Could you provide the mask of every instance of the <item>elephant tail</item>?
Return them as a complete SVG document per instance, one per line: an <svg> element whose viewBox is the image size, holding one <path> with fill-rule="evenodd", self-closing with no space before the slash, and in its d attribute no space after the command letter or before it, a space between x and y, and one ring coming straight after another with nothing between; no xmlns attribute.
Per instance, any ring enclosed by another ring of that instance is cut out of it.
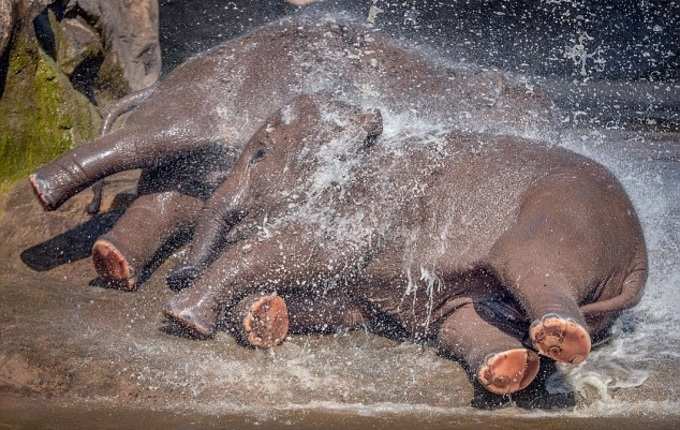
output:
<svg viewBox="0 0 680 430"><path fill-rule="evenodd" d="M644 291L648 273L647 253L644 244L639 246L630 269L622 285L621 293L613 298L584 305L580 308L583 314L587 317L605 313L618 312L632 307L639 303Z"/></svg>
<svg viewBox="0 0 680 430"><path fill-rule="evenodd" d="M157 84L152 85L139 91L134 92L124 97L115 103L108 111L104 118L100 133L100 135L104 135L110 132L111 129L116 120L122 115L136 108L148 98L153 93L156 88Z"/></svg>
<svg viewBox="0 0 680 430"><path fill-rule="evenodd" d="M154 84L146 88L128 95L122 98L110 108L104 117L100 132L100 136L108 134L116 120L122 115L136 108L141 104L153 93L156 88L157 84ZM93 192L93 198L86 208L86 212L91 215L96 215L99 211L101 206L104 183L103 180L94 184L92 188Z"/></svg>

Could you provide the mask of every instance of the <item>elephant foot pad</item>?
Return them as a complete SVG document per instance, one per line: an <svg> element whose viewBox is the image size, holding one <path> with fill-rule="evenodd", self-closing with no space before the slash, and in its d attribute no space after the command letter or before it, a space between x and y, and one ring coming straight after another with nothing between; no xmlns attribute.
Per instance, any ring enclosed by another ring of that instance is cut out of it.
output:
<svg viewBox="0 0 680 430"><path fill-rule="evenodd" d="M261 348L270 348L283 342L288 333L289 323L287 306L282 298L277 295L273 294L256 298L249 306L242 321L244 338L250 345Z"/></svg>
<svg viewBox="0 0 680 430"><path fill-rule="evenodd" d="M118 286L130 290L134 289L135 283L131 275L131 268L127 260L119 250L111 243L105 240L100 240L95 243L92 252L93 263L98 274L105 281L114 283Z"/></svg>
<svg viewBox="0 0 680 430"><path fill-rule="evenodd" d="M43 194L40 190L41 190L40 180L38 178L35 174L29 175L29 182L34 194L38 200L40 204L45 211L48 211L53 209L52 207Z"/></svg>
<svg viewBox="0 0 680 430"><path fill-rule="evenodd" d="M501 395L508 394L524 389L533 381L539 370L539 358L537 354L530 350L522 348L517 348L494 354L487 358L485 362L478 371L478 379L483 386L490 392Z"/></svg>
<svg viewBox="0 0 680 430"><path fill-rule="evenodd" d="M578 364L584 361L590 352L591 348L591 339L589 334L585 328L579 324L571 320L554 315L544 317L539 321L535 322L530 329L530 335L534 345L539 353L560 362L572 364Z"/></svg>

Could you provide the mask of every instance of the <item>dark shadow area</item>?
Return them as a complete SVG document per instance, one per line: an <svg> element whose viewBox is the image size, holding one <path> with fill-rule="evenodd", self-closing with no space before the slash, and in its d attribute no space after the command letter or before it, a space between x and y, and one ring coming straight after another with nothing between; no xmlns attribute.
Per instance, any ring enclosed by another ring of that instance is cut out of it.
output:
<svg viewBox="0 0 680 430"><path fill-rule="evenodd" d="M251 0L236 0L232 1L214 0L188 1L182 0L159 0L160 13L159 26L160 41L162 60L162 75L166 74L194 54L204 51L218 44L290 13L296 9L282 0L264 0L255 2Z"/></svg>
<svg viewBox="0 0 680 430"><path fill-rule="evenodd" d="M109 231L124 212L122 207L96 216L84 223L70 230L44 242L27 249L21 253L21 260L30 268L37 271L44 271L88 257L91 253L91 248L98 237Z"/></svg>
<svg viewBox="0 0 680 430"><path fill-rule="evenodd" d="M97 105L97 102L95 96L95 89L97 86L98 73L104 60L104 55L98 55L100 56L84 59L75 69L70 77L71 83L75 89L87 97L92 104Z"/></svg>
<svg viewBox="0 0 680 430"><path fill-rule="evenodd" d="M116 195L108 212L94 216L84 223L53 238L25 250L20 255L22 262L32 269L38 271L46 271L62 265L74 262L87 257L91 255L91 249L98 237L109 231L124 213L134 199L135 195L124 192Z"/></svg>
<svg viewBox="0 0 680 430"><path fill-rule="evenodd" d="M57 1L45 8L33 21L34 32L40 46L44 52L54 59L56 59L56 40L55 35L49 21L49 13L52 12L58 21L64 17L64 7L61 1Z"/></svg>
<svg viewBox="0 0 680 430"><path fill-rule="evenodd" d="M452 57L502 69L546 76L579 77L582 70L578 51L569 51L580 44L591 57L583 57L590 79L667 81L678 82L680 78L680 3L654 0L644 2L609 0L596 1L530 2L515 0L499 0L456 2L432 0L397 2L386 0L325 0L306 8L294 7L281 0L267 0L256 2L241 0L226 2L218 0L191 1L175 0L160 0L160 30L164 75L192 55L286 15L319 11L348 12L366 23L371 6L381 9L374 17L375 26L400 37L441 48Z"/></svg>
<svg viewBox="0 0 680 430"><path fill-rule="evenodd" d="M186 339L200 341L205 339L198 336L192 331L168 318L165 318L162 325L159 329L160 332L167 335L174 336Z"/></svg>
<svg viewBox="0 0 680 430"><path fill-rule="evenodd" d="M12 39L10 39L7 45L5 50L0 57L0 99L4 94L9 66L9 62L10 52L12 48Z"/></svg>
<svg viewBox="0 0 680 430"><path fill-rule="evenodd" d="M552 360L542 358L539 373L529 386L523 390L509 395L497 395L486 390L476 379L470 372L468 368L464 366L470 377L473 384L473 399L471 402L471 406L479 409L492 410L506 407L512 404L525 409L564 409L576 406L576 400L574 392L563 394L551 394L546 389L546 381L554 373L559 371Z"/></svg>

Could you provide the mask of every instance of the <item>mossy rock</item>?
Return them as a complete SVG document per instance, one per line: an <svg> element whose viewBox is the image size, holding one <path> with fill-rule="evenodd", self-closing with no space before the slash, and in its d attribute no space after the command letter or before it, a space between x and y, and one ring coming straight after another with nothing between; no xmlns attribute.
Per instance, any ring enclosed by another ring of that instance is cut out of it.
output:
<svg viewBox="0 0 680 430"><path fill-rule="evenodd" d="M10 53L5 89L0 100L0 191L6 190L15 181L25 176L42 164L57 157L65 151L95 137L98 132L101 119L96 109L82 94L75 90L66 76L60 72L54 60L41 50L35 38L26 33L19 33L16 38Z"/></svg>

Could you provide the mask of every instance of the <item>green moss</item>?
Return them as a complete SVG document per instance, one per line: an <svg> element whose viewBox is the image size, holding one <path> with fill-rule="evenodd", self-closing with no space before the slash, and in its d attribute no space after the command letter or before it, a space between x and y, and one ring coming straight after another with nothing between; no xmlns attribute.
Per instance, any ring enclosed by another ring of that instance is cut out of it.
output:
<svg viewBox="0 0 680 430"><path fill-rule="evenodd" d="M25 176L40 165L56 157L67 150L94 137L99 127L99 116L94 108L85 97L74 89L68 80L58 69L54 61L39 48L35 39L26 34L19 34L12 48L4 93L0 101L0 191L7 188L12 182Z"/></svg>

